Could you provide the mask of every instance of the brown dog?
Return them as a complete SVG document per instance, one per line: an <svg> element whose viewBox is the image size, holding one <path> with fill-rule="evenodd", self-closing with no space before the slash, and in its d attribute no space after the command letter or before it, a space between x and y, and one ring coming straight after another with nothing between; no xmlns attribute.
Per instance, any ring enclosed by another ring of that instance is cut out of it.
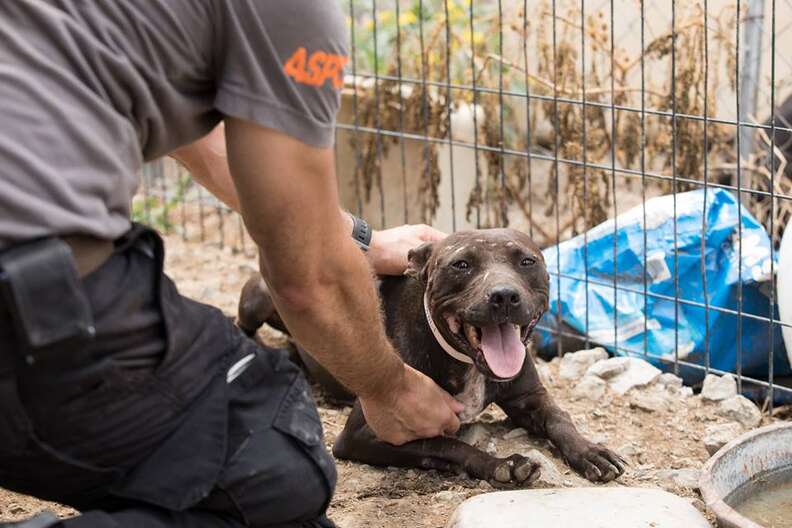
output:
<svg viewBox="0 0 792 528"><path fill-rule="evenodd" d="M527 351L531 333L548 306L549 280L541 251L526 234L508 228L459 232L439 242L425 244L410 252L408 269L403 277L383 277L380 288L388 336L405 362L424 373L466 406L460 418L464 422L472 421L490 402L499 405L516 425L552 441L572 467L591 481L607 482L623 474L623 460L611 451L582 437L567 414L555 405L540 381L531 356ZM455 438L440 437L394 446L378 440L366 423L360 406L357 402L333 450L337 457L376 465L445 470L462 468L472 477L503 484L526 485L538 477L538 465L522 455L496 458ZM240 326L250 334L266 320L282 327L260 277L251 279L243 291L239 316Z"/></svg>

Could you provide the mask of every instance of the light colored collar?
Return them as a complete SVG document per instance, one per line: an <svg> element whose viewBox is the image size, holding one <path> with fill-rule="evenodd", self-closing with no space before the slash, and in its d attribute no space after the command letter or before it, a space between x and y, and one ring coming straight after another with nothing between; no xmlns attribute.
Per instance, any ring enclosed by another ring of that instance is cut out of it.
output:
<svg viewBox="0 0 792 528"><path fill-rule="evenodd" d="M434 321L429 308L428 296L426 292L425 293L423 299L424 310L428 324L437 342L445 352L458 361L470 364L474 363L470 357L458 351L451 345L445 339L438 329Z"/></svg>

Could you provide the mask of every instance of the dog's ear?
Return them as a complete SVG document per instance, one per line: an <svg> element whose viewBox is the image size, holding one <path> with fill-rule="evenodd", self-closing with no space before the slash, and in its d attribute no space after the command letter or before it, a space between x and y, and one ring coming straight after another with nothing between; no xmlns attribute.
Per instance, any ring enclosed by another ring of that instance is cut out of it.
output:
<svg viewBox="0 0 792 528"><path fill-rule="evenodd" d="M428 263L434 247L434 242L427 242L413 249L408 252L408 264L404 274L422 282L426 282L428 274Z"/></svg>

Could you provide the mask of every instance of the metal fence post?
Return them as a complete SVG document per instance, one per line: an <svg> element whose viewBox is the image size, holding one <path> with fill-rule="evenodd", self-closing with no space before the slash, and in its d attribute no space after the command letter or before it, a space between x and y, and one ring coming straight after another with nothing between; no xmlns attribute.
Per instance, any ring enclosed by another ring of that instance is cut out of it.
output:
<svg viewBox="0 0 792 528"><path fill-rule="evenodd" d="M747 14L744 23L744 30L741 44L741 53L738 59L741 63L739 83L740 97L740 114L737 119L739 123L751 122L756 116L759 77L761 72L762 46L765 5L765 0L748 0ZM753 154L755 129L751 127L745 127L738 125L738 133L740 137L740 162L747 159ZM733 184L737 186L736 175Z"/></svg>

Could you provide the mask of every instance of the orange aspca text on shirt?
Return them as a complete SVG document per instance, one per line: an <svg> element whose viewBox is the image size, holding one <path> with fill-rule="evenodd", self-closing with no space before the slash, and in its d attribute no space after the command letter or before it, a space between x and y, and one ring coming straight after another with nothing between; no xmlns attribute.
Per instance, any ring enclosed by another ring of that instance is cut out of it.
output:
<svg viewBox="0 0 792 528"><path fill-rule="evenodd" d="M343 86L343 69L349 58L345 56L332 54L321 51L315 51L309 57L307 51L304 47L299 47L284 65L284 72L298 83L320 87L328 80L332 81L334 88L338 89Z"/></svg>

